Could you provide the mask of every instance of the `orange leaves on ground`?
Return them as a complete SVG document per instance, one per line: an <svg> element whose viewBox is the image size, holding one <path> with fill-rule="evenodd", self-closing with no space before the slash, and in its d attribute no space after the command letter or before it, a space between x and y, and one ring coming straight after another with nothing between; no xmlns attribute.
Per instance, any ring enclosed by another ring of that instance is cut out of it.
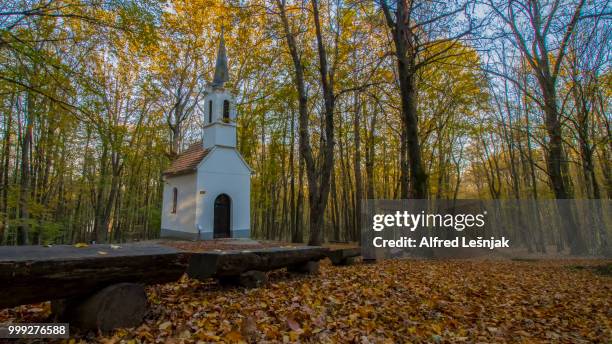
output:
<svg viewBox="0 0 612 344"><path fill-rule="evenodd" d="M176 283L150 287L148 291L151 308L144 324L137 328L118 330L104 337L80 334L84 340L113 343L199 343L222 342L228 343L283 342L334 343L355 342L359 343L438 342L536 343L557 342L566 343L605 342L612 338L612 315L611 310L612 278L595 274L591 268L581 269L571 268L576 265L602 265L602 261L550 261L528 262L502 261L432 261L388 260L377 264L340 267L324 265L320 276L298 276L280 272L271 273L268 285L260 289L223 288L213 281L201 282L184 278ZM48 314L30 306L1 311L0 322L11 316L29 322L40 320L40 314Z"/></svg>
<svg viewBox="0 0 612 344"><path fill-rule="evenodd" d="M371 343L414 342L559 342L573 343L605 340L611 336L610 303L612 279L595 274L589 269L571 269L577 262L559 261L525 262L503 261L409 261L391 260L372 265L359 265L348 267L323 266L321 276L315 277L288 275L284 272L271 273L269 285L261 289L222 288L213 281L204 283L183 278L179 283L150 288L150 298L159 301L150 320L157 323L172 322L172 332L152 330L158 343L170 339L185 343L210 342L302 342L321 343L350 342ZM581 261L580 264L602 264Z"/></svg>

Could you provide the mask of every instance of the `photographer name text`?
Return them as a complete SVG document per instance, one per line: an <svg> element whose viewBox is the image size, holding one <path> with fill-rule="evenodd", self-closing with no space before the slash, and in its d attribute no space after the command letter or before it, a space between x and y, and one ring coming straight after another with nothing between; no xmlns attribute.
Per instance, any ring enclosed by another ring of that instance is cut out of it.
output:
<svg viewBox="0 0 612 344"><path fill-rule="evenodd" d="M486 248L490 249L501 248L509 248L509 240L504 237L497 239L494 237L487 239L480 237L476 237L475 239L471 239L464 237L457 237L453 239L443 239L436 237L422 237L417 245L417 239L414 238L402 237L398 239L384 239L381 237L375 237L373 240L373 246L377 248L455 248L459 247L468 248Z"/></svg>

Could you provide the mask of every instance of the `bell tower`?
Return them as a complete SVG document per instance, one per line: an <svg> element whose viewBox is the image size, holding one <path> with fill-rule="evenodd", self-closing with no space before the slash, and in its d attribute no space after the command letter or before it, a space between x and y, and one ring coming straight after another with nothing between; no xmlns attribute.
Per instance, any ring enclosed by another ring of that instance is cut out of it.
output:
<svg viewBox="0 0 612 344"><path fill-rule="evenodd" d="M215 71L213 81L207 86L206 95L203 100L204 102L204 115L203 144L204 148L211 148L215 146L236 147L236 121L235 98L233 94L223 86L229 79L228 65L224 37L224 30L222 29L216 60Z"/></svg>

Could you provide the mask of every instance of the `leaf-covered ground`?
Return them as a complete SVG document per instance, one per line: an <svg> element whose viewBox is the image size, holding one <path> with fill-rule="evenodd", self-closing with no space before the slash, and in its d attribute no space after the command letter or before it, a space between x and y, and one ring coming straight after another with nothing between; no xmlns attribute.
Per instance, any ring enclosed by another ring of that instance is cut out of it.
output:
<svg viewBox="0 0 612 344"><path fill-rule="evenodd" d="M370 265L361 264L348 267L335 267L324 263L320 276L290 275L282 271L271 274L269 283L265 288L251 289L221 287L213 281L204 283L186 278L177 283L149 287L149 298L152 305L145 324L137 328L120 330L108 335L81 334L77 340L117 343L152 342L165 343L230 342L392 343L407 342L443 342L520 343L557 342L572 343L595 342L609 343L612 339L612 277L605 275L606 270L594 268L611 262L602 261L462 261L389 260ZM24 321L44 320L48 307L26 306L0 312L0 321L14 318Z"/></svg>

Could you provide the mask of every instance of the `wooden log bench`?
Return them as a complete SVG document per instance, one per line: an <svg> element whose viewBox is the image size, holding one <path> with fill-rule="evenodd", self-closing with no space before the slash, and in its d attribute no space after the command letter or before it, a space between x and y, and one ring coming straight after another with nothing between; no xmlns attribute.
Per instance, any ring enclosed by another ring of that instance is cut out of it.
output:
<svg viewBox="0 0 612 344"><path fill-rule="evenodd" d="M115 250L109 245L91 245L84 247L61 245L50 247L34 246L0 247L0 309L19 305L47 301L51 301L54 320L68 322L72 326L105 332L120 327L132 327L141 324L147 305L147 301L144 286L148 284L157 284L177 281L186 271L190 277L200 279L217 278L223 283L237 283L247 287L257 287L266 283L267 278L265 272L286 267L289 271L301 273L317 273L320 259L326 258L327 249L320 247L289 247L226 251L188 252L161 245L140 243L142 244L122 244Z"/></svg>
<svg viewBox="0 0 612 344"><path fill-rule="evenodd" d="M86 247L79 247L64 245L49 247L36 246L0 247L0 309L14 306L51 300L55 318L82 328L107 331L117 327L129 327L139 325L145 313L147 301L143 285L172 282L178 280L188 268L189 253L164 246L151 244L124 244L114 249L109 245L90 245Z"/></svg>
<svg viewBox="0 0 612 344"><path fill-rule="evenodd" d="M192 254L187 272L189 277L201 280L212 278L217 278L221 283L238 284L248 287L258 287L266 283L267 279L265 272L286 267L291 272L314 274L318 272L320 260L326 257L327 248L318 247L305 247L289 247L267 248L246 250L215 251Z"/></svg>
<svg viewBox="0 0 612 344"><path fill-rule="evenodd" d="M327 252L327 256L331 261L333 265L337 266L352 265L356 263L361 255L361 251L359 247L355 247L351 248L330 248Z"/></svg>

